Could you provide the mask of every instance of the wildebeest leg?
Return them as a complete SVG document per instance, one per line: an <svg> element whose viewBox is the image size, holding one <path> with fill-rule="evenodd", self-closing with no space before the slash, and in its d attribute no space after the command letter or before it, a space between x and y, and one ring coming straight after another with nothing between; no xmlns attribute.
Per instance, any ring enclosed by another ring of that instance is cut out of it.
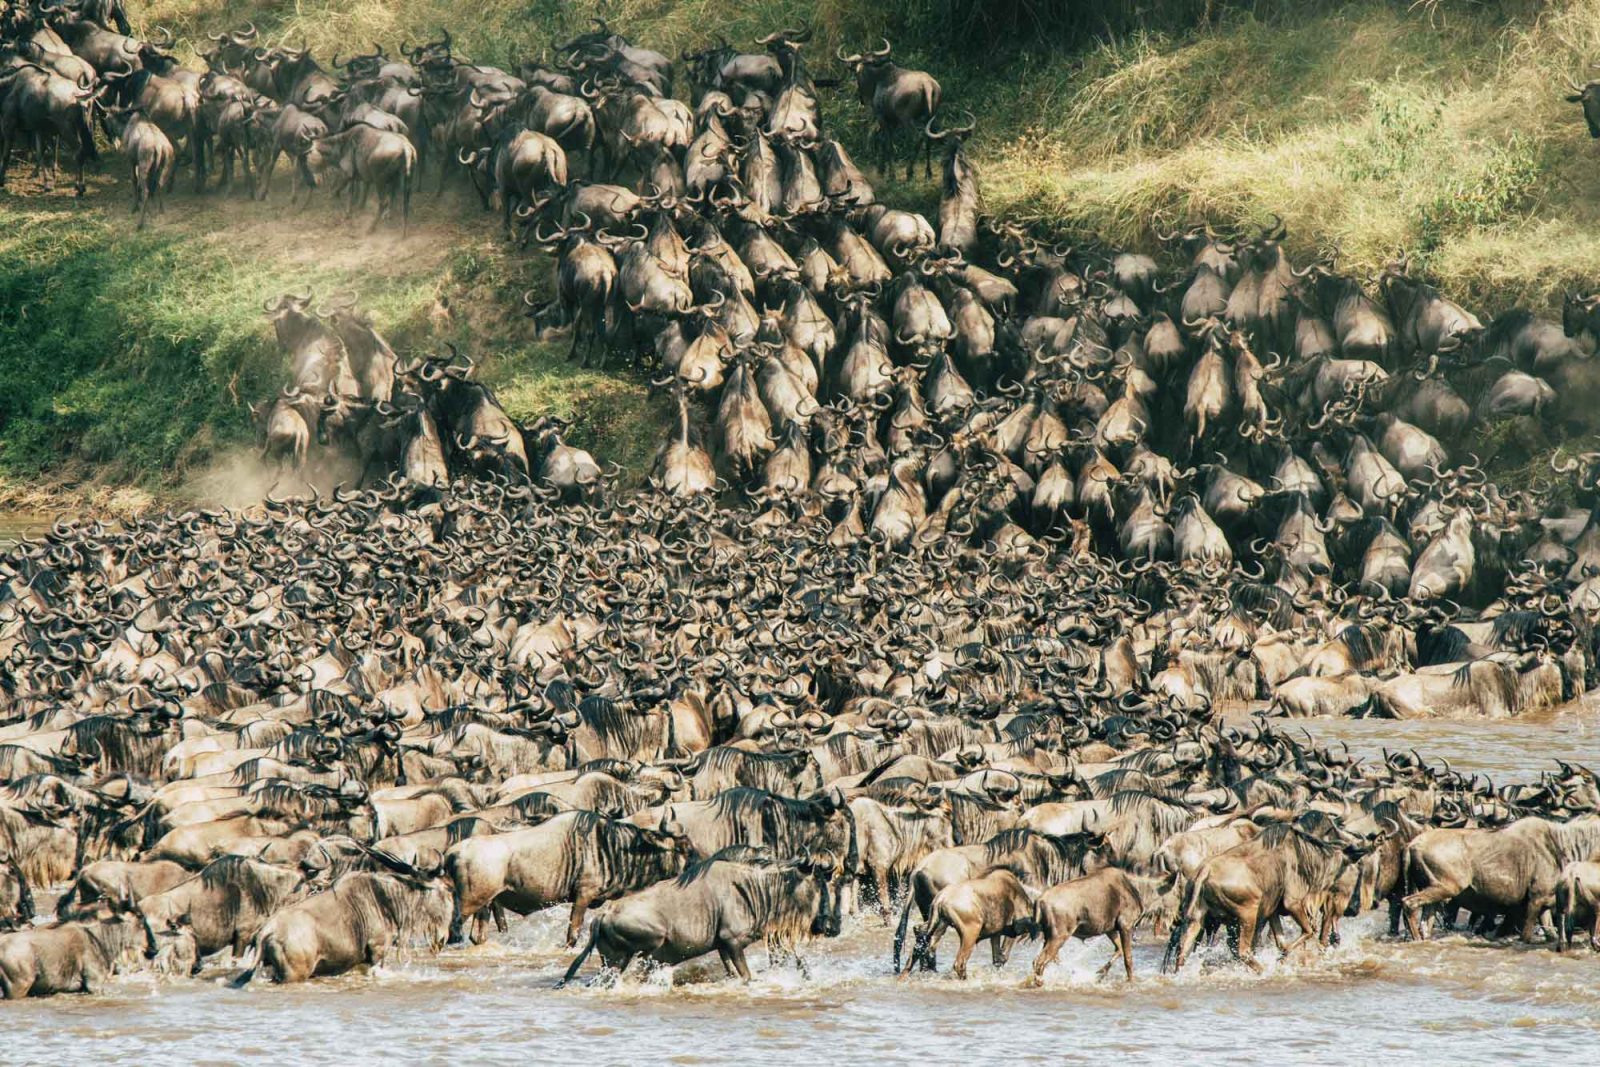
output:
<svg viewBox="0 0 1600 1067"><path fill-rule="evenodd" d="M953 969L958 979L965 980L967 976L967 965L978 941L978 929L969 928L959 929L960 943L957 955L953 965Z"/></svg>
<svg viewBox="0 0 1600 1067"><path fill-rule="evenodd" d="M1125 920L1119 919L1117 926L1117 939L1120 943L1121 953L1125 968L1126 980L1132 982L1134 977L1132 953L1133 935L1132 925Z"/></svg>
<svg viewBox="0 0 1600 1067"><path fill-rule="evenodd" d="M727 942L727 951L733 962L741 978L747 982L751 980L751 973L745 955L743 947L734 942Z"/></svg>
<svg viewBox="0 0 1600 1067"><path fill-rule="evenodd" d="M147 223L149 205L152 194L150 188L152 174L148 172L140 173L136 172L136 195L139 216L138 229L143 230Z"/></svg>
<svg viewBox="0 0 1600 1067"><path fill-rule="evenodd" d="M252 190L252 196L255 185L252 160L248 145L243 145L238 148L239 164L245 179L248 188Z"/></svg>
<svg viewBox="0 0 1600 1067"><path fill-rule="evenodd" d="M341 184L332 190L330 194L333 199L337 201L352 184L353 178L346 177ZM344 214L347 221L351 216L355 208L353 190L350 195L344 197L345 207Z"/></svg>
<svg viewBox="0 0 1600 1067"><path fill-rule="evenodd" d="M496 903L491 906L491 912L497 932L503 934L509 930L504 908L500 903Z"/></svg>
<svg viewBox="0 0 1600 1067"><path fill-rule="evenodd" d="M411 204L411 187L413 178L411 170L407 169L402 173L401 180L402 224L401 231L403 239L408 235Z"/></svg>
<svg viewBox="0 0 1600 1067"><path fill-rule="evenodd" d="M52 187L51 177L46 167L47 157L44 141L44 134L36 132L33 137L34 145L36 178L40 181L42 190L48 192Z"/></svg>
<svg viewBox="0 0 1600 1067"><path fill-rule="evenodd" d="M1408 931L1413 940L1423 940L1425 936L1423 932L1420 916L1421 908L1431 905L1439 904L1452 899L1460 894L1461 888L1449 883L1437 883L1404 896L1402 903Z"/></svg>
<svg viewBox="0 0 1600 1067"><path fill-rule="evenodd" d="M931 926L923 925L916 928L914 947L901 972L902 977L909 972L918 961L922 961L924 970L934 970L934 955L938 942L942 938L945 928L943 921L935 920Z"/></svg>
<svg viewBox="0 0 1600 1067"><path fill-rule="evenodd" d="M1521 940L1525 943L1533 943L1544 909L1543 903L1535 901L1525 905L1522 915L1521 930ZM1514 913L1508 913L1507 918L1508 922L1512 917Z"/></svg>
<svg viewBox="0 0 1600 1067"><path fill-rule="evenodd" d="M1302 900L1292 903L1286 902L1283 906L1301 929L1300 935L1285 948L1280 947L1283 956L1287 956L1317 934L1318 926L1309 913L1307 902ZM1279 937L1278 919L1275 915L1273 921L1275 937Z"/></svg>
<svg viewBox="0 0 1600 1067"><path fill-rule="evenodd" d="M1276 948L1282 954L1286 952L1284 936L1281 925L1281 920L1277 915L1273 915L1266 921Z"/></svg>
<svg viewBox="0 0 1600 1067"><path fill-rule="evenodd" d="M253 194L257 200L263 201L267 200L270 190L271 179L280 151L275 145L270 151L265 160L258 167Z"/></svg>
<svg viewBox="0 0 1600 1067"><path fill-rule="evenodd" d="M1237 943L1235 951L1241 961L1254 972L1260 973L1262 969L1261 965L1254 957L1258 918L1252 908L1240 917Z"/></svg>
<svg viewBox="0 0 1600 1067"><path fill-rule="evenodd" d="M110 971L102 968L95 960L86 958L82 963L81 990L86 994L97 994L103 990Z"/></svg>
<svg viewBox="0 0 1600 1067"><path fill-rule="evenodd" d="M1031 974L1024 985L1037 987L1042 984L1042 972L1055 961L1062 947L1072 935L1075 927L1070 925L1062 930L1048 930L1045 945L1034 962Z"/></svg>
<svg viewBox="0 0 1600 1067"><path fill-rule="evenodd" d="M997 935L991 939L992 962L997 969L1003 967L1008 960L1010 950L1015 939L1007 936Z"/></svg>
<svg viewBox="0 0 1600 1067"><path fill-rule="evenodd" d="M593 902L593 898L587 895L579 895L574 899L569 917L566 943L569 948L576 945L579 932L588 908Z"/></svg>

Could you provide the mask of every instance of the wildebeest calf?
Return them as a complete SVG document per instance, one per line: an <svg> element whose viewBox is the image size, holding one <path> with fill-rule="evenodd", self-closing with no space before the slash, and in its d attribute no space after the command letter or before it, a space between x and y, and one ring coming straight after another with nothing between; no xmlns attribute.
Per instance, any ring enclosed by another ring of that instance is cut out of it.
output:
<svg viewBox="0 0 1600 1067"><path fill-rule="evenodd" d="M990 939L995 967L1003 966L1008 955L1011 941L1018 937L1032 937L1036 931L1033 897L1012 872L1005 869L995 869L983 875L946 888L935 897L929 922L916 929L917 945L900 972L903 977L921 957L934 952L946 929L955 928L960 938L960 945L953 967L958 978L965 979L967 963L978 941Z"/></svg>
<svg viewBox="0 0 1600 1067"><path fill-rule="evenodd" d="M1085 939L1103 934L1112 941L1113 955L1096 976L1103 978L1121 955L1128 981L1133 979L1132 944L1134 928L1178 879L1176 870L1163 880L1129 874L1119 868L1107 867L1047 890L1036 903L1035 919L1039 934L1045 938L1045 944L1034 964L1029 984L1039 985L1044 969L1055 960L1064 942L1074 937Z"/></svg>

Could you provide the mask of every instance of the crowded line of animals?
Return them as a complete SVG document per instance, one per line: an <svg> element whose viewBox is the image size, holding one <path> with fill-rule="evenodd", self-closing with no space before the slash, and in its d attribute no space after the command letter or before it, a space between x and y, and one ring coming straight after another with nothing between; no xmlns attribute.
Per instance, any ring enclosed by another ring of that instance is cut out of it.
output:
<svg viewBox="0 0 1600 1067"><path fill-rule="evenodd" d="M0 943L0 989L6 997L100 990L114 972L149 965L188 975L231 953L233 982L306 980L486 936L510 914L569 905L570 979L717 954L728 971L749 979L746 948L764 942L776 962L851 924L886 932L885 970L928 969L953 928L959 977L982 939L1001 965L1016 939L1041 938L1035 982L1069 939L1107 937L1131 980L1136 929L1154 927L1175 970L1217 931L1252 969L1264 928L1287 954L1329 946L1344 916L1387 907L1390 935L1424 939L1442 925L1564 946L1600 922L1600 784L1580 765L1500 785L1403 750L1366 762L1282 726L1281 716L1508 717L1568 704L1596 684L1600 601L1600 452L1554 461L1562 486L1496 486L1469 450L1484 430L1514 419L1570 441L1593 432L1600 297L1569 296L1561 324L1516 311L1488 326L1393 261L1370 287L1338 271L1335 250L1295 268L1280 223L1229 233L1156 221L1176 267L1144 255L1068 247L984 214L964 125L940 122L938 82L879 49L835 56L875 119L881 168L902 148L944 155L939 222L886 206L822 121L801 28L669 59L598 25L513 74L456 57L450 37L319 65L306 48L265 44L253 25L212 36L204 73L182 68L164 41L133 38L119 0L84 0L0 10L0 169L24 145L47 178L61 148L90 163L98 121L129 155L140 222L183 158L204 190L215 167L267 197L278 157L288 155L297 197L331 181L405 218L422 167L474 183L511 236L553 253L556 297L528 313L571 332L574 358L635 362L675 397L679 417L644 488L627 492L551 418L519 426L457 353L401 361L351 294L287 294L267 303L290 383L257 409L265 457L296 473L325 449L358 462L358 487L259 507L59 524L0 559Z"/></svg>

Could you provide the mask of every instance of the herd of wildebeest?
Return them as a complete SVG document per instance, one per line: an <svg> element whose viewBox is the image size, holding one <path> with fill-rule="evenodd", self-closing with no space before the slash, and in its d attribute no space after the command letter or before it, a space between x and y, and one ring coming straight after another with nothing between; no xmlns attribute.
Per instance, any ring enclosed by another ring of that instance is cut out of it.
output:
<svg viewBox="0 0 1600 1067"><path fill-rule="evenodd" d="M716 954L745 979L749 945L804 967L804 943L853 925L888 929L895 972L929 969L952 928L959 976L982 939L1002 965L1017 939L1041 939L1035 983L1067 940L1106 937L1131 980L1136 930L1164 937L1173 969L1218 933L1252 969L1263 930L1288 954L1333 944L1342 918L1385 907L1390 935L1424 939L1440 928L1600 947L1600 783L1587 767L1559 763L1533 781L1498 783L1400 749L1366 761L1283 725L1284 717L1503 718L1565 705L1600 683L1600 451L1553 462L1564 485L1495 485L1469 450L1491 431L1573 440L1595 429L1600 297L1570 296L1560 323L1517 311L1484 325L1395 261L1369 287L1337 270L1336 249L1296 268L1277 224L1228 233L1156 223L1182 262L1059 244L984 214L963 125L940 123L938 82L877 50L839 55L876 121L882 168L902 141L944 156L938 224L886 205L822 122L801 28L771 33L754 54L718 44L671 61L599 25L512 74L456 56L450 38L318 64L305 48L264 44L253 25L218 35L199 75L129 29L118 0L6 7L0 153L29 133L41 169L58 142L92 156L97 115L133 157L141 204L167 184L180 144L202 186L215 155L264 196L279 154L308 188L332 173L404 208L421 163L471 179L513 235L554 252L554 299L527 303L541 325L571 328L574 353L646 367L680 415L642 489L625 491L550 418L519 426L458 353L401 361L351 294L285 294L267 304L291 383L257 410L266 457L299 470L322 448L357 461L356 487L259 506L56 525L0 561L0 991L7 997L102 989L110 974L146 965L187 975L230 953L233 982L307 980L504 931L508 915L568 905L569 979Z"/></svg>

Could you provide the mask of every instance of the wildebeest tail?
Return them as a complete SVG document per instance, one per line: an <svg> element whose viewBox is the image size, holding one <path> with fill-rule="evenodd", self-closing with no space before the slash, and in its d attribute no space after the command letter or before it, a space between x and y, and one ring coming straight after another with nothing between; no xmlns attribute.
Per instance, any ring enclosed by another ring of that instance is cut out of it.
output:
<svg viewBox="0 0 1600 1067"><path fill-rule="evenodd" d="M446 854L441 870L445 877L449 878L452 886L452 909L447 938L449 944L458 945L464 941L464 916L462 910L462 900L463 882L458 868L459 856L456 852L451 851Z"/></svg>
<svg viewBox="0 0 1600 1067"><path fill-rule="evenodd" d="M259 939L251 943L244 954L247 959L253 951L255 956L254 962L231 977L228 982L229 988L238 989L248 985L254 978L260 965L260 948Z"/></svg>
<svg viewBox="0 0 1600 1067"><path fill-rule="evenodd" d="M1576 883L1576 873L1569 868L1561 872L1561 876L1555 888L1555 895L1552 910L1552 919L1555 929L1557 951L1564 951L1571 947L1572 922L1572 904L1577 890Z"/></svg>
<svg viewBox="0 0 1600 1067"><path fill-rule="evenodd" d="M1162 972L1169 972L1175 969L1178 953L1188 929L1195 919L1193 913L1197 906L1204 876L1202 871L1190 882L1184 896L1178 917L1169 936L1162 963Z"/></svg>
<svg viewBox="0 0 1600 1067"><path fill-rule="evenodd" d="M596 946L598 938L599 922L591 923L590 935L587 943L570 965L562 978L557 984L558 989L563 987L576 976Z"/></svg>
<svg viewBox="0 0 1600 1067"><path fill-rule="evenodd" d="M908 889L893 939L893 960L894 970L898 974L900 970L903 946L908 929L910 913L915 903L915 892Z"/></svg>
<svg viewBox="0 0 1600 1067"><path fill-rule="evenodd" d="M26 925L35 917L35 904L29 883L20 865L15 858L8 858L7 864L18 885L18 919L20 924Z"/></svg>

